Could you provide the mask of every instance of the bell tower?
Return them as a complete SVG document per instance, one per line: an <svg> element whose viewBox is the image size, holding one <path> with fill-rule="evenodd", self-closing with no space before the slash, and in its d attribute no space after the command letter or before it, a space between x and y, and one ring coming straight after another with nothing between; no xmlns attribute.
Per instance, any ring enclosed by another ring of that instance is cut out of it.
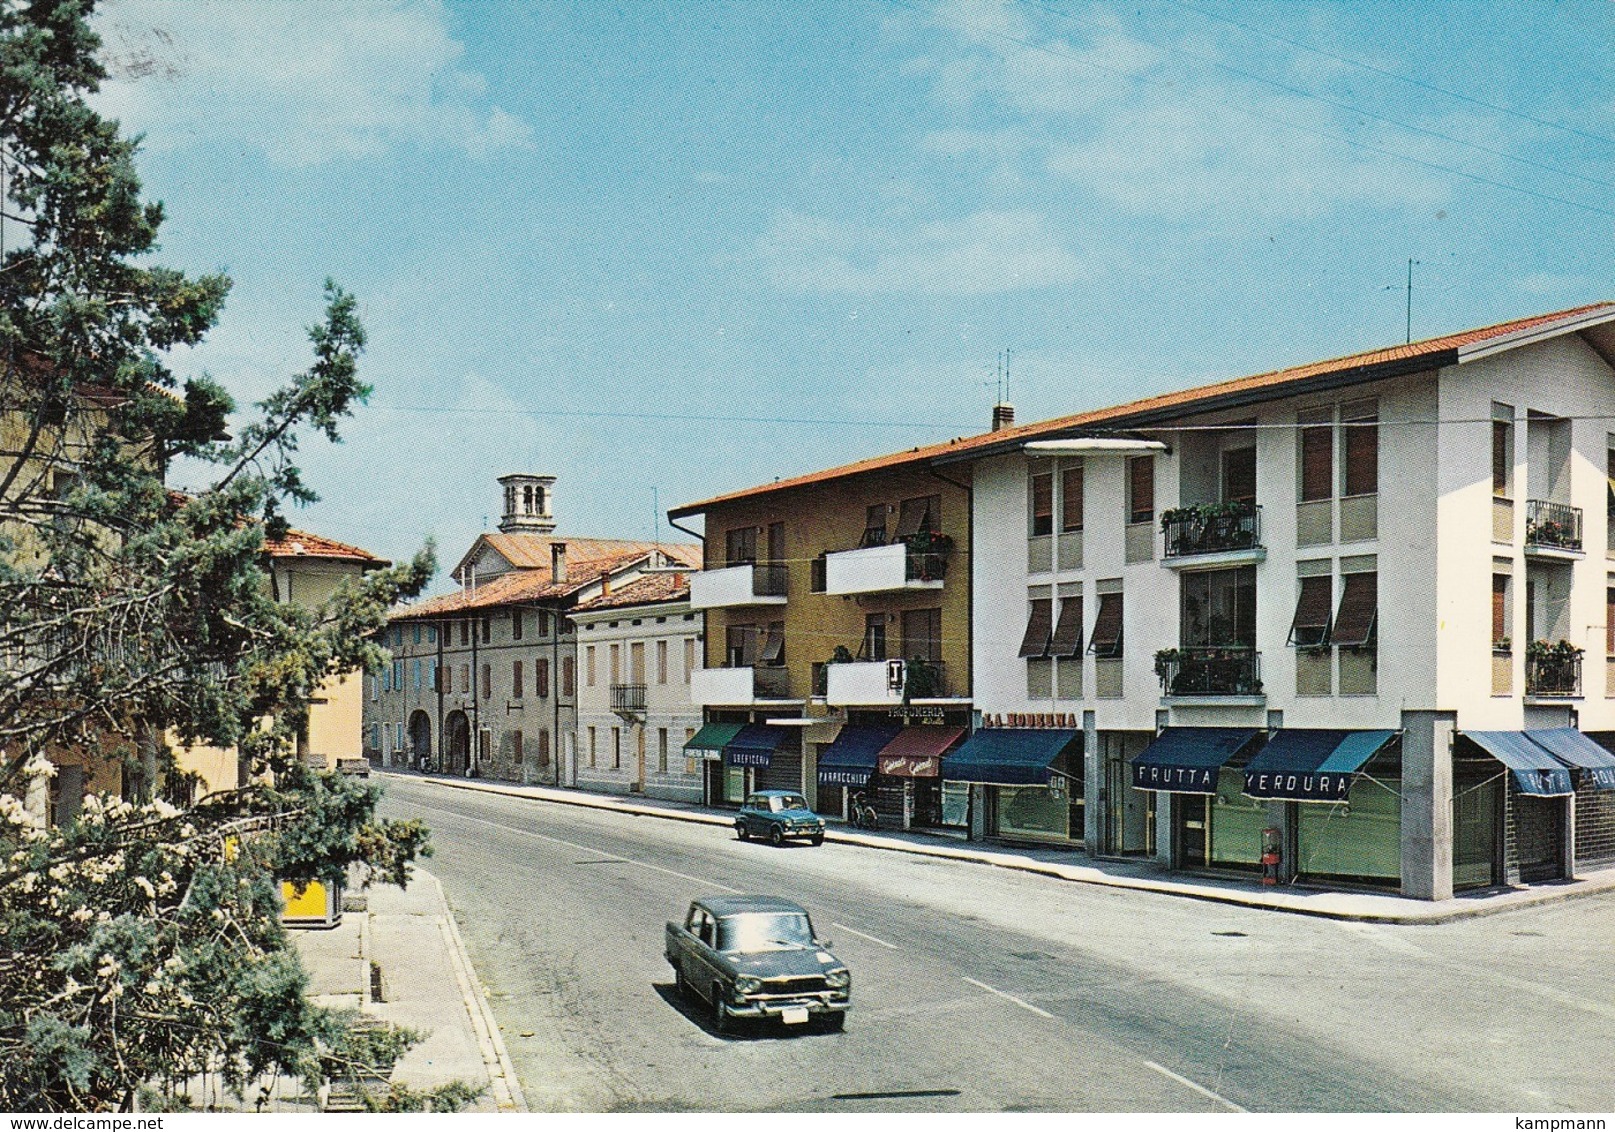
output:
<svg viewBox="0 0 1615 1132"><path fill-rule="evenodd" d="M497 481L503 486L503 515L498 528L501 533L533 533L546 535L552 533L556 526L551 509L555 476L517 473L500 476Z"/></svg>

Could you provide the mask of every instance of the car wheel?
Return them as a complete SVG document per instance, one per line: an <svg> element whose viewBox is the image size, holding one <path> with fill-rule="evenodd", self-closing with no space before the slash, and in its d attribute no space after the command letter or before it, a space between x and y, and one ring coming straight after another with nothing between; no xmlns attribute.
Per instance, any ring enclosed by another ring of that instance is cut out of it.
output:
<svg viewBox="0 0 1615 1132"><path fill-rule="evenodd" d="M748 827L743 823L737 823L736 828L737 838L743 841L749 840L750 835Z"/></svg>
<svg viewBox="0 0 1615 1132"><path fill-rule="evenodd" d="M772 846L778 847L782 845L784 841L784 835L782 827L775 825L770 827L769 836L769 841Z"/></svg>
<svg viewBox="0 0 1615 1132"><path fill-rule="evenodd" d="M722 988L715 984L712 992L715 1028L721 1034L733 1034L737 1027L737 1020L731 1015L722 995Z"/></svg>
<svg viewBox="0 0 1615 1132"><path fill-rule="evenodd" d="M824 838L824 834L822 833L811 836L810 843L815 846L822 845Z"/></svg>

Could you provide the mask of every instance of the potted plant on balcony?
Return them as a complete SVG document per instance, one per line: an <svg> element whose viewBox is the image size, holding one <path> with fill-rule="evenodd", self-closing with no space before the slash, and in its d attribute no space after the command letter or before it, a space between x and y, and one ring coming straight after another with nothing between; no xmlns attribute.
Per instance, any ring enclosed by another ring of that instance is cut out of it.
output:
<svg viewBox="0 0 1615 1132"><path fill-rule="evenodd" d="M1566 547L1569 542L1569 534L1566 525L1551 519L1540 519L1527 522L1526 537L1527 544L1552 547Z"/></svg>
<svg viewBox="0 0 1615 1132"><path fill-rule="evenodd" d="M907 549L908 577L922 581L941 580L946 574L946 556L952 552L954 545L952 537L939 531L922 529L902 537Z"/></svg>
<svg viewBox="0 0 1615 1132"><path fill-rule="evenodd" d="M1504 635L1493 642L1493 652L1500 655L1512 654L1512 642L1511 637Z"/></svg>
<svg viewBox="0 0 1615 1132"><path fill-rule="evenodd" d="M1580 661L1585 651L1566 640L1551 642L1545 639L1529 642L1526 652L1527 691L1539 694L1558 695L1573 695L1579 693Z"/></svg>
<svg viewBox="0 0 1615 1132"><path fill-rule="evenodd" d="M907 704L913 699L937 698L943 695L942 671L940 666L917 656L906 662L903 695L903 704Z"/></svg>
<svg viewBox="0 0 1615 1132"><path fill-rule="evenodd" d="M1178 648L1168 648L1157 651L1154 655L1154 673L1161 682L1163 691L1169 691L1169 681L1184 659L1184 653Z"/></svg>

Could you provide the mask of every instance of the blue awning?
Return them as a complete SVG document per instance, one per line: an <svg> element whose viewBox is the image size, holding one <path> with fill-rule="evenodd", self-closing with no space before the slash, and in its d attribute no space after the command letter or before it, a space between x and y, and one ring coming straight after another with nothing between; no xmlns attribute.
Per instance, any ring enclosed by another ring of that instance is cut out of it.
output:
<svg viewBox="0 0 1615 1132"><path fill-rule="evenodd" d="M1545 748L1532 741L1525 733L1517 731L1466 731L1461 734L1510 769L1520 793L1545 797L1572 795L1574 791L1569 769Z"/></svg>
<svg viewBox="0 0 1615 1132"><path fill-rule="evenodd" d="M1615 755L1577 729L1571 728L1528 730L1524 733L1534 742L1546 749L1560 761L1582 771L1597 790L1615 790Z"/></svg>
<svg viewBox="0 0 1615 1132"><path fill-rule="evenodd" d="M784 737L784 729L763 724L748 724L724 746L724 762L731 766L766 767L770 765L772 755Z"/></svg>
<svg viewBox="0 0 1615 1132"><path fill-rule="evenodd" d="M1051 776L1050 765L1081 732L1068 729L1001 728L984 728L978 730L950 755L943 757L941 777L946 780L997 785L1048 785Z"/></svg>
<svg viewBox="0 0 1615 1132"><path fill-rule="evenodd" d="M1245 768L1245 794L1252 797L1300 801L1344 801L1357 772L1397 735L1395 731L1356 731L1288 728L1278 731Z"/></svg>
<svg viewBox="0 0 1615 1132"><path fill-rule="evenodd" d="M876 769L878 753L902 731L902 726L878 727L850 725L844 726L832 744L822 750L818 762L818 781L820 785L864 787Z"/></svg>
<svg viewBox="0 0 1615 1132"><path fill-rule="evenodd" d="M1258 733L1255 729L1187 727L1169 727L1162 731L1153 743L1132 760L1134 789L1184 793L1212 794L1216 792L1218 770L1255 739Z"/></svg>

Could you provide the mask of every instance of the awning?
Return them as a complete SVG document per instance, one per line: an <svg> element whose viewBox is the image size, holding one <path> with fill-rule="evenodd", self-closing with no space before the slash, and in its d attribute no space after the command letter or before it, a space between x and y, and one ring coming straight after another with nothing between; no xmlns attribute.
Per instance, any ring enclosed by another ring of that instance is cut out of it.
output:
<svg viewBox="0 0 1615 1132"><path fill-rule="evenodd" d="M702 751L701 757L715 760L721 758L724 747L744 728L746 724L714 722L703 725L698 732L684 744L685 751Z"/></svg>
<svg viewBox="0 0 1615 1132"><path fill-rule="evenodd" d="M1338 802L1346 799L1355 774L1397 735L1395 731L1355 731L1289 728L1278 731L1245 768L1245 794L1251 797L1303 801Z"/></svg>
<svg viewBox="0 0 1615 1132"><path fill-rule="evenodd" d="M823 786L839 786L864 787L876 769L878 753L901 731L899 726L878 727L847 725L840 732L835 741L820 752L818 763L818 783Z"/></svg>
<svg viewBox="0 0 1615 1132"><path fill-rule="evenodd" d="M724 746L723 759L730 766L766 767L770 765L772 755L785 737L785 729L770 727L765 724L747 724Z"/></svg>
<svg viewBox="0 0 1615 1132"><path fill-rule="evenodd" d="M1255 729L1187 727L1169 727L1162 731L1156 740L1132 761L1134 788L1167 792L1215 794L1219 769L1254 740L1258 733Z"/></svg>
<svg viewBox="0 0 1615 1132"><path fill-rule="evenodd" d="M1561 762L1584 771L1597 790L1615 790L1615 755L1577 729L1571 728L1554 729L1528 730L1524 732L1532 741L1545 748Z"/></svg>
<svg viewBox="0 0 1615 1132"><path fill-rule="evenodd" d="M967 731L963 726L931 725L906 726L879 753L878 768L880 774L911 778L934 778L940 776L942 757Z"/></svg>
<svg viewBox="0 0 1615 1132"><path fill-rule="evenodd" d="M999 785L1048 785L1051 773L1048 767L1081 731L1064 729L984 728L977 731L957 750L942 760L942 777L946 780Z"/></svg>
<svg viewBox="0 0 1615 1132"><path fill-rule="evenodd" d="M1545 748L1532 741L1525 733L1516 731L1466 731L1461 734L1502 763L1510 770L1519 789L1524 794L1549 797L1570 795L1574 792L1569 769Z"/></svg>

